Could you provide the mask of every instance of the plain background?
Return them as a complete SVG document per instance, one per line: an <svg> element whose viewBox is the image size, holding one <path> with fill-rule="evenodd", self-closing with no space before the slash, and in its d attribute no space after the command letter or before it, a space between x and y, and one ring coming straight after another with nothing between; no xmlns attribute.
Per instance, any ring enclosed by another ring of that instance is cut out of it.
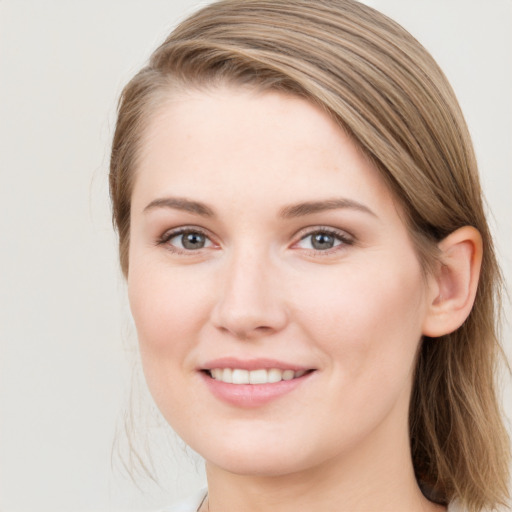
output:
<svg viewBox="0 0 512 512"><path fill-rule="evenodd" d="M44 0L0 0L0 462L0 512L46 512L151 510L182 496L204 483L200 465L166 431L150 406L133 409L142 418L137 428L150 434L137 436L139 445L155 444L154 462L163 477L162 488L140 479L141 491L125 475L119 458L110 456L115 436L121 448L127 444L122 432L122 416L131 392L132 365L136 357L136 342L117 261L115 239L111 228L107 181L109 146L113 130L115 103L123 85L139 68L177 21L203 3L192 0ZM473 136L502 265L509 284L512 276L512 2L508 0L367 0L370 4L399 21L429 49L447 74L459 98ZM135 402L146 402L144 387L135 384ZM507 385L504 400L510 418L511 386ZM511 354L510 327L505 328L507 353Z"/></svg>

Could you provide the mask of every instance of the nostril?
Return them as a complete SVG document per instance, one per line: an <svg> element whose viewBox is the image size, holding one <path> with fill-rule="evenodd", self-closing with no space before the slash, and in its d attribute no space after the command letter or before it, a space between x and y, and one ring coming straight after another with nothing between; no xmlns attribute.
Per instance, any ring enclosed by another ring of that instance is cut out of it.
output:
<svg viewBox="0 0 512 512"><path fill-rule="evenodd" d="M221 326L220 329L222 332L231 334L236 338L241 341L249 341L252 339L258 338L262 336L267 336L275 330L271 327L267 326L262 326L243 328L238 328L234 327L230 328L225 326Z"/></svg>

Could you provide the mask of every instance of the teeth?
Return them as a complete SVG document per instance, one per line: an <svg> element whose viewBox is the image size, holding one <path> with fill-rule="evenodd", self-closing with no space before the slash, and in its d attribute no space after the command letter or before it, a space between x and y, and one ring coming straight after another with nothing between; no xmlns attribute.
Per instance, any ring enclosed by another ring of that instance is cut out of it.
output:
<svg viewBox="0 0 512 512"><path fill-rule="evenodd" d="M271 369L267 371L267 382L269 383L273 383L278 382L282 380L282 371L278 369Z"/></svg>
<svg viewBox="0 0 512 512"><path fill-rule="evenodd" d="M232 373L232 383L235 384L249 384L249 371L240 369L234 369Z"/></svg>
<svg viewBox="0 0 512 512"><path fill-rule="evenodd" d="M282 376L283 380L292 380L294 377L295 372L292 370L284 370Z"/></svg>
<svg viewBox="0 0 512 512"><path fill-rule="evenodd" d="M249 372L249 380L250 384L264 384L268 382L267 370L263 369L259 370L254 370Z"/></svg>
<svg viewBox="0 0 512 512"><path fill-rule="evenodd" d="M293 371L294 370L281 370L276 368L270 369L259 369L250 371L242 369L218 368L210 369L210 374L213 379L227 383L238 384L263 384L280 382L282 380L290 380L303 376L306 372L306 370Z"/></svg>
<svg viewBox="0 0 512 512"><path fill-rule="evenodd" d="M219 369L219 376L221 381L228 383L232 383L233 381L232 373L233 373L232 369L226 368L224 369Z"/></svg>

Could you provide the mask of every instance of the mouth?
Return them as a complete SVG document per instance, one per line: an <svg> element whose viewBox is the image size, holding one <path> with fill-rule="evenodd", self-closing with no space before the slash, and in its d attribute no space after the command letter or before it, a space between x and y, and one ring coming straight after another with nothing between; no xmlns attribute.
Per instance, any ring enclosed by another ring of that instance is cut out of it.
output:
<svg viewBox="0 0 512 512"><path fill-rule="evenodd" d="M298 370L274 368L263 368L250 370L239 368L226 368L218 367L202 371L211 378L216 381L222 382L227 384L244 385L250 384L254 385L271 384L275 384L284 381L289 381L300 378L315 370Z"/></svg>
<svg viewBox="0 0 512 512"><path fill-rule="evenodd" d="M254 359L240 359L232 357L223 357L203 363L198 370L207 388L218 400L238 408L257 408L281 399L299 389L303 388L310 381L317 369L273 359L260 358Z"/></svg>

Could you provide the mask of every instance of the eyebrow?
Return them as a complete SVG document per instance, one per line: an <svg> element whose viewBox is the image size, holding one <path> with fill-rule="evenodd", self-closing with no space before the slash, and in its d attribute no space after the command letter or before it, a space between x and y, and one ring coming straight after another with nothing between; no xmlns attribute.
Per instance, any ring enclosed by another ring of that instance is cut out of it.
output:
<svg viewBox="0 0 512 512"><path fill-rule="evenodd" d="M215 214L212 208L203 203L184 198L174 197L167 197L153 200L144 208L144 212L157 208L170 208L184 211L205 217L215 217Z"/></svg>
<svg viewBox="0 0 512 512"><path fill-rule="evenodd" d="M377 215L369 208L363 204L353 200L345 198L333 198L324 200L303 202L283 207L280 211L280 217L287 218L299 217L325 211L339 209L354 209L371 215L377 217Z"/></svg>
<svg viewBox="0 0 512 512"><path fill-rule="evenodd" d="M325 211L339 209L354 209L371 215L376 217L377 215L369 208L363 204L353 200L345 198L333 198L324 200L302 202L286 206L280 209L279 213L279 217L287 219L305 216ZM144 209L145 212L158 208L169 208L184 211L205 217L215 217L214 209L203 203L179 197L166 197L156 199L150 202Z"/></svg>

